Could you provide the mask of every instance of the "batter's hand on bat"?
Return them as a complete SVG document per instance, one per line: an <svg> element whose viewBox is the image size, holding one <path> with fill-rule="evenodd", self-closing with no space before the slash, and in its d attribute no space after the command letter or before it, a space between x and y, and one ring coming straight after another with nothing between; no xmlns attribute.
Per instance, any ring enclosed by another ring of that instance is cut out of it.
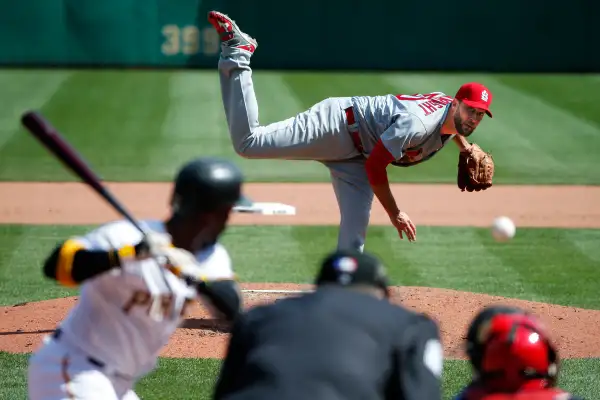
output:
<svg viewBox="0 0 600 400"><path fill-rule="evenodd" d="M195 255L188 251L180 248L170 247L161 250L161 255L166 258L166 267L179 277L187 281L188 284L195 284L202 281L204 279L203 274L203 270L196 258Z"/></svg>
<svg viewBox="0 0 600 400"><path fill-rule="evenodd" d="M396 216L391 219L393 224L398 231L400 238L403 239L403 234L405 234L409 241L416 241L416 228L408 215L404 212L400 211Z"/></svg>
<svg viewBox="0 0 600 400"><path fill-rule="evenodd" d="M156 232L147 232L143 238L135 247L135 254L137 259L145 259L154 257L163 254L163 249L172 247L171 243L171 239L170 235Z"/></svg>

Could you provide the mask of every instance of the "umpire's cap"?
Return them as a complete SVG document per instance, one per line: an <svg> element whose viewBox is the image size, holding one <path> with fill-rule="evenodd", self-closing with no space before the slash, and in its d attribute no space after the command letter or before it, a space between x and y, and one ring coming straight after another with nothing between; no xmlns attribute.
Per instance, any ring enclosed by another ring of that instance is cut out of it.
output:
<svg viewBox="0 0 600 400"><path fill-rule="evenodd" d="M175 216L185 216L195 213L212 211L223 206L234 206L240 199L244 177L240 169L233 163L227 160L215 157L200 157L190 161L181 167L175 179L172 200L172 211Z"/></svg>
<svg viewBox="0 0 600 400"><path fill-rule="evenodd" d="M337 250L326 256L322 263L321 268L315 282L316 285L329 284L334 284L342 286L361 285L369 285L383 289L387 297L389 297L388 285L388 281L385 268L379 259L375 256L371 254L349 249L347 250Z"/></svg>

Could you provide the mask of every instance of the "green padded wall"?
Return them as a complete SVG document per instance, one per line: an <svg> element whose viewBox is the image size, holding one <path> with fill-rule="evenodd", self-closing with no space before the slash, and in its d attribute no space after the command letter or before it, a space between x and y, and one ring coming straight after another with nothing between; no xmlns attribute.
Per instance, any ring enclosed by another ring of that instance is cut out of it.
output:
<svg viewBox="0 0 600 400"><path fill-rule="evenodd" d="M497 1L465 0L458 2L443 0L404 1L308 0L288 4L280 1L260 0L0 0L0 64L46 66L102 65L124 67L215 67L218 56L218 38L206 21L206 13L211 9L218 9L229 14L250 34L259 40L259 48L253 60L254 68L439 70L542 71L600 71L599 30L593 26L600 13L600 3L590 0L572 0L567 3L556 0L509 0Z"/></svg>

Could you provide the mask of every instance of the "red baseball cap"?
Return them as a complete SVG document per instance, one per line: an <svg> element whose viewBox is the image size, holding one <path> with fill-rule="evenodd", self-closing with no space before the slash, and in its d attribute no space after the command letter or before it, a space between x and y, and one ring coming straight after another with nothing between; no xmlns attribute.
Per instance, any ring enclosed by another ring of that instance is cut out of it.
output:
<svg viewBox="0 0 600 400"><path fill-rule="evenodd" d="M469 106L476 108L484 109L489 117L492 118L492 114L489 108L492 101L492 94L488 88L482 84L475 82L470 82L461 86L455 96L456 100L460 100Z"/></svg>

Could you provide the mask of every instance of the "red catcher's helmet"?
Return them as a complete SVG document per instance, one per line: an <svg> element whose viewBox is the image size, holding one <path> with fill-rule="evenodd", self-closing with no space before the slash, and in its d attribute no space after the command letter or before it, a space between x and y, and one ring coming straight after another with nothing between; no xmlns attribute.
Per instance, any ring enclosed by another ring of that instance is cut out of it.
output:
<svg viewBox="0 0 600 400"><path fill-rule="evenodd" d="M555 348L541 323L534 316L523 310L514 307L492 306L484 309L475 317L469 328L467 336L467 354L480 381L491 390L504 391L513 391L523 388L540 388L551 387L556 384L558 369L558 356Z"/></svg>

